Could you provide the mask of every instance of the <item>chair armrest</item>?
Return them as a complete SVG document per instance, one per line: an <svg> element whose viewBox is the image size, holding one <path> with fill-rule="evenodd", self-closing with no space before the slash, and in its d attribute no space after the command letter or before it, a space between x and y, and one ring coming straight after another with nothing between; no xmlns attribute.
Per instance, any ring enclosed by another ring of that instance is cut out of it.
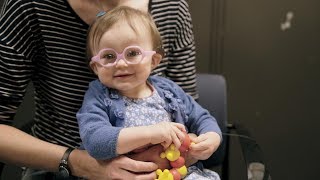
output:
<svg viewBox="0 0 320 180"><path fill-rule="evenodd" d="M252 137L250 133L242 124L237 123L232 125L228 125L229 132L231 132L229 136L235 137L238 139L242 153L248 172L247 171L248 179L270 180L271 178L270 172L266 163L264 159L263 152L261 148L254 138ZM231 133L234 132L236 133Z"/></svg>

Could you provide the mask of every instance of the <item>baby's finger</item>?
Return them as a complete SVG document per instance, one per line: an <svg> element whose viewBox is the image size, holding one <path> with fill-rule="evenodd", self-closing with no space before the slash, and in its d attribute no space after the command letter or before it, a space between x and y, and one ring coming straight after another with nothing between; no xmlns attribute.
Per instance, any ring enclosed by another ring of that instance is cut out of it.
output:
<svg viewBox="0 0 320 180"><path fill-rule="evenodd" d="M173 121L173 125L179 129L184 132L186 132L186 130L184 125L179 123L174 123Z"/></svg>
<svg viewBox="0 0 320 180"><path fill-rule="evenodd" d="M165 149L166 149L170 146L171 142L170 140L170 142L166 141L162 142L161 144L164 148Z"/></svg>
<svg viewBox="0 0 320 180"><path fill-rule="evenodd" d="M172 141L176 148L180 148L181 145L181 141L179 137L178 137L176 132L174 131L172 132L171 133L171 137ZM179 131L181 134L181 131L180 130L176 130Z"/></svg>
<svg viewBox="0 0 320 180"><path fill-rule="evenodd" d="M208 150L203 150L205 151L189 151L189 154L190 156L200 160L204 160L210 157L212 153Z"/></svg>
<svg viewBox="0 0 320 180"><path fill-rule="evenodd" d="M197 137L198 138L193 139L193 142L197 144L198 143L205 141L209 138L208 137L202 134Z"/></svg>
<svg viewBox="0 0 320 180"><path fill-rule="evenodd" d="M189 148L194 151L203 151L207 149L208 149L208 145L209 144L205 143L205 141L201 141L203 142L196 143L192 143Z"/></svg>
<svg viewBox="0 0 320 180"><path fill-rule="evenodd" d="M179 139L181 143L182 142L183 142L185 138L186 133L185 133L178 128L177 127L173 127L174 132Z"/></svg>
<svg viewBox="0 0 320 180"><path fill-rule="evenodd" d="M197 137L197 135L193 133L188 133L189 136L192 142L195 142L195 140Z"/></svg>

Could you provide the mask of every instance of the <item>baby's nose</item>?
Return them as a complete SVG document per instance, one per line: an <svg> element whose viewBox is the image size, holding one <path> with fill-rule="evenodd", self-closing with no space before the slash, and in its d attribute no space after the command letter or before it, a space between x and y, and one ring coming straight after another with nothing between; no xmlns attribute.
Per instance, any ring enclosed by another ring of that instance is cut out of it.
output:
<svg viewBox="0 0 320 180"><path fill-rule="evenodd" d="M116 66L117 67L127 66L127 65L126 61L122 58L121 58L117 61Z"/></svg>

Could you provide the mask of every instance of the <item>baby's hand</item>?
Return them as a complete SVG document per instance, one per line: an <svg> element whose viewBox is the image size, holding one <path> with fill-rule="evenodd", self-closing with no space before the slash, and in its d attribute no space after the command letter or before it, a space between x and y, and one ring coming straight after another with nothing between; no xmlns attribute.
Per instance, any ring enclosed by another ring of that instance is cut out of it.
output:
<svg viewBox="0 0 320 180"><path fill-rule="evenodd" d="M214 132L207 132L209 133L202 134L195 138L193 138L191 137L193 143L190 145L188 154L192 157L199 160L205 160L209 158L216 150L220 144L221 139L219 134L218 134Z"/></svg>
<svg viewBox="0 0 320 180"><path fill-rule="evenodd" d="M150 143L153 144L158 144L160 143L165 149L169 147L172 142L178 149L181 145L181 142L183 142L185 135L183 132L186 132L184 125L178 123L170 122L161 122L159 123L154 125L148 126L151 128L148 128L148 134L150 138Z"/></svg>

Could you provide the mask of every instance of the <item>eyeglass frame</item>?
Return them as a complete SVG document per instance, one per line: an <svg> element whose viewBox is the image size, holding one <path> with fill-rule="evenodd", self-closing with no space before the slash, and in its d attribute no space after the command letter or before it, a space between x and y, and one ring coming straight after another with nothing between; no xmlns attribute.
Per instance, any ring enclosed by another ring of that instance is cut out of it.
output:
<svg viewBox="0 0 320 180"><path fill-rule="evenodd" d="M153 55L157 53L156 51L150 51L142 49L140 46L128 46L120 53L119 53L115 50L112 48L104 48L99 51L98 54L92 57L91 60L92 61L99 63L101 66L106 67L112 67L116 65L120 59L124 60L124 61L127 65L134 64L139 64L143 60L145 56L149 55ZM142 57L140 61L136 63L133 63L127 60L124 56L124 52L130 48L136 48L140 50L142 54L141 53ZM102 52L106 51L107 50L111 50L115 52L117 57L115 61L112 63L105 64L105 65L100 62L101 59L100 56Z"/></svg>

